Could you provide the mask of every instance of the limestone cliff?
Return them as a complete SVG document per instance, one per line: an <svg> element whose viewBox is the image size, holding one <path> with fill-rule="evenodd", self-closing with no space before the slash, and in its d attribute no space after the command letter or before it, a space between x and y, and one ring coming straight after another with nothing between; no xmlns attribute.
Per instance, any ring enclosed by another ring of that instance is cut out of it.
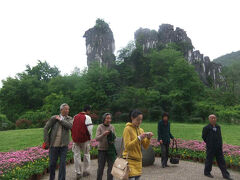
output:
<svg viewBox="0 0 240 180"><path fill-rule="evenodd" d="M222 66L219 64L210 61L209 57L203 55L197 49L195 52L190 38L188 37L186 32L183 29L179 28L174 29L174 26L169 24L161 24L159 28L158 32L154 30L139 28L135 33L135 39L136 43L137 43L143 47L144 52L148 52L151 48L160 49L169 45L169 43L174 43L178 45L183 53L187 61L194 66L200 77L200 78L206 85L210 86L220 87L223 77L221 76Z"/></svg>
<svg viewBox="0 0 240 180"><path fill-rule="evenodd" d="M100 66L104 66L111 67L115 62L115 57L114 53L115 49L115 43L112 30L110 29L109 25L102 20L101 19L97 19L96 21L96 25L85 32L84 36L82 36L86 38L86 45L87 63L89 68L91 64L95 62L99 63Z"/></svg>

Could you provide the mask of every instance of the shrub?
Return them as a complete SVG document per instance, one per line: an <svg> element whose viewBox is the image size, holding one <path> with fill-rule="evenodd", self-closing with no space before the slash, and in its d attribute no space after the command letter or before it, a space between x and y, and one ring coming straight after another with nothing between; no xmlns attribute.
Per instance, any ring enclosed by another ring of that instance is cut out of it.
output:
<svg viewBox="0 0 240 180"><path fill-rule="evenodd" d="M32 122L26 119L20 119L16 121L16 127L19 129L26 129L30 127L32 123L30 123Z"/></svg>
<svg viewBox="0 0 240 180"><path fill-rule="evenodd" d="M35 127L33 128L39 127L43 127L48 119L49 119L51 115L47 112L43 111L36 110L38 111L33 112L35 111L28 111L19 117L19 119L26 119L31 121L31 127Z"/></svg>
<svg viewBox="0 0 240 180"><path fill-rule="evenodd" d="M127 113L123 113L119 116L119 120L122 122L126 122L129 121L129 114Z"/></svg>
<svg viewBox="0 0 240 180"><path fill-rule="evenodd" d="M191 117L189 120L190 123L200 123L204 122L203 118L201 117Z"/></svg>
<svg viewBox="0 0 240 180"><path fill-rule="evenodd" d="M121 121L120 120L120 117L122 113L122 112L119 111L115 113L113 117L114 117L114 121L117 122Z"/></svg>
<svg viewBox="0 0 240 180"><path fill-rule="evenodd" d="M218 118L221 122L232 123L234 123L239 124L240 122L240 112L232 109L223 109L223 110L216 112L216 114Z"/></svg>
<svg viewBox="0 0 240 180"><path fill-rule="evenodd" d="M215 111L215 106L217 106L213 103L204 101L199 101L201 102L197 102L195 105L195 109L194 114L193 116L197 117L201 117L203 120L203 121L207 120L209 115L214 113Z"/></svg>
<svg viewBox="0 0 240 180"><path fill-rule="evenodd" d="M94 123L99 121L99 116L95 113L94 112L90 114L90 116L93 122Z"/></svg>
<svg viewBox="0 0 240 180"><path fill-rule="evenodd" d="M6 130L15 129L15 127L14 123L13 123L7 119L6 115L2 114L0 114L0 124L1 122L0 126L0 130Z"/></svg>
<svg viewBox="0 0 240 180"><path fill-rule="evenodd" d="M161 115L163 111L162 110L160 107L152 107L154 108L150 108L149 111L149 117L150 121L159 121L161 119Z"/></svg>

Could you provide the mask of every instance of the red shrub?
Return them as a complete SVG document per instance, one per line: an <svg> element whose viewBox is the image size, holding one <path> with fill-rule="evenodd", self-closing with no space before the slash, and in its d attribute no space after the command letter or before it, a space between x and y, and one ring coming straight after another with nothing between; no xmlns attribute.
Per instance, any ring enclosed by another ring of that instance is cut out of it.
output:
<svg viewBox="0 0 240 180"><path fill-rule="evenodd" d="M26 119L20 119L16 121L16 127L20 129L26 129L30 127L32 123L32 122Z"/></svg>

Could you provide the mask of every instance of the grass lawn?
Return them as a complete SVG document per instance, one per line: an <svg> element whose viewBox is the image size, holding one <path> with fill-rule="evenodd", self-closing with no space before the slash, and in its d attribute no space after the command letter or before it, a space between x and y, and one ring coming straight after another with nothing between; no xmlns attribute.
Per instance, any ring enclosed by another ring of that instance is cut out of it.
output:
<svg viewBox="0 0 240 180"><path fill-rule="evenodd" d="M42 127L37 129L12 130L6 131L0 131L0 152L3 152L19 150L29 147L37 146L42 144L43 140L43 131ZM204 124L196 124L176 123L171 123L171 130L174 137L183 139L188 140L201 140L201 134ZM235 125L221 124L222 130L223 140L225 144L240 145L240 125ZM154 138L157 138L157 123L150 123L146 122L141 125L145 132L149 132L150 131L154 133ZM121 123L119 124L114 124L116 131L117 136L121 136L126 123ZM95 137L96 126L95 124L93 133Z"/></svg>

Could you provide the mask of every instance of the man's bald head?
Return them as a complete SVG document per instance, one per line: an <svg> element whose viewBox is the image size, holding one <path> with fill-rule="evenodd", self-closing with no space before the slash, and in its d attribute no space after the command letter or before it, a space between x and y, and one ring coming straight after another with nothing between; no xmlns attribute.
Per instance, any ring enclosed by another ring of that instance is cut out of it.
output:
<svg viewBox="0 0 240 180"><path fill-rule="evenodd" d="M210 115L209 116L209 120L210 124L215 125L216 125L216 121L217 121L216 115L212 114Z"/></svg>

